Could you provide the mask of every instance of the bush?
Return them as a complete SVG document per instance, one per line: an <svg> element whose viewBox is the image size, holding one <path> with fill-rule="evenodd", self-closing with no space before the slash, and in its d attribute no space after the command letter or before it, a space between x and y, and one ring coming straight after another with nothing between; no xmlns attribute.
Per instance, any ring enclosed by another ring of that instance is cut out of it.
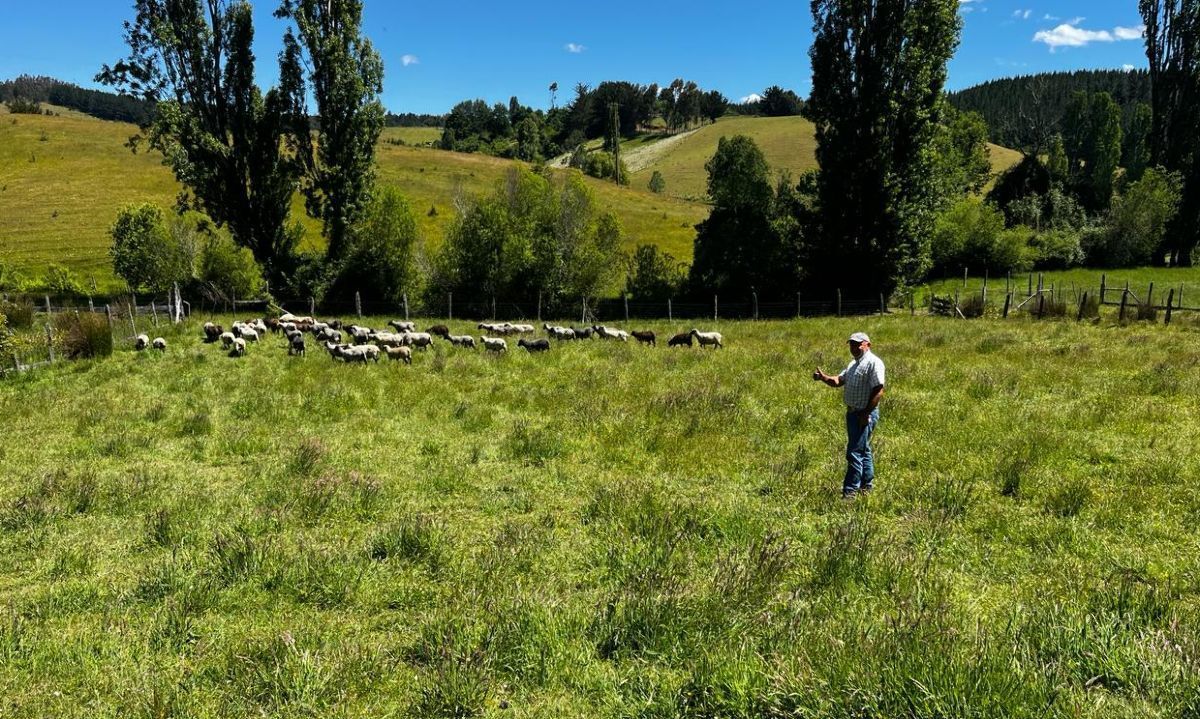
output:
<svg viewBox="0 0 1200 719"><path fill-rule="evenodd" d="M9 328L7 318L4 313L0 310L0 361L9 353L11 341L10 336L11 331Z"/></svg>
<svg viewBox="0 0 1200 719"><path fill-rule="evenodd" d="M418 291L417 253L421 244L414 216L405 198L395 187L378 188L360 224L355 228L349 247L330 292L335 297L349 297L360 289L364 298L394 304L399 303L404 294Z"/></svg>
<svg viewBox="0 0 1200 719"><path fill-rule="evenodd" d="M201 252L199 279L208 283L225 297L252 298L260 295L263 288L262 274L250 250L236 245L230 236L224 231L214 231L209 234Z"/></svg>
<svg viewBox="0 0 1200 719"><path fill-rule="evenodd" d="M634 301L661 301L676 295L681 291L687 278L687 267L668 253L663 252L655 245L638 245L629 261L629 270L626 280L626 291Z"/></svg>
<svg viewBox="0 0 1200 719"><path fill-rule="evenodd" d="M82 286L73 273L63 265L53 264L48 267L42 283L45 290L50 293L57 296L76 296L84 294Z"/></svg>
<svg viewBox="0 0 1200 719"><path fill-rule="evenodd" d="M969 267L978 273L985 270L997 273L1024 269L1026 262L1025 240L1022 233L1005 232L1004 215L994 206L975 197L967 197L954 204L938 217L932 239L932 253L935 272L956 272L963 267Z"/></svg>
<svg viewBox="0 0 1200 719"><path fill-rule="evenodd" d="M1068 229L1053 229L1034 234L1029 243L1033 256L1034 270L1058 270L1071 268L1082 264L1084 257L1081 242L1082 232Z"/></svg>
<svg viewBox="0 0 1200 719"><path fill-rule="evenodd" d="M6 102L9 112L13 114L33 114L38 115L42 114L40 103L36 101L19 98L14 98Z"/></svg>
<svg viewBox="0 0 1200 719"><path fill-rule="evenodd" d="M660 194L666 190L666 183L660 171L655 170L652 175L648 186L651 191L657 194Z"/></svg>
<svg viewBox="0 0 1200 719"><path fill-rule="evenodd" d="M112 332L107 320L102 314L88 313L64 313L56 315L54 319L55 332L59 346L66 357L71 359L101 357L111 355L113 348Z"/></svg>
<svg viewBox="0 0 1200 719"><path fill-rule="evenodd" d="M1125 192L1114 200L1103 231L1089 234L1084 241L1089 266L1130 267L1152 264L1156 254L1161 247L1167 225L1175 215L1180 198L1180 178L1175 174L1151 169L1146 171L1142 179L1131 184Z"/></svg>
<svg viewBox="0 0 1200 719"><path fill-rule="evenodd" d="M33 303L27 300L25 301L16 301L0 303L0 312L6 315L8 320L8 324L11 329L26 329L31 328L33 324L34 308Z"/></svg>
<svg viewBox="0 0 1200 719"><path fill-rule="evenodd" d="M25 288L25 279L16 265L0 261L0 292L19 292Z"/></svg>
<svg viewBox="0 0 1200 719"><path fill-rule="evenodd" d="M119 212L110 232L113 244L110 250L114 271L136 291L163 291L175 282L185 283L193 277L198 237L212 222L195 212L167 223L162 209L150 203L123 207Z"/></svg>

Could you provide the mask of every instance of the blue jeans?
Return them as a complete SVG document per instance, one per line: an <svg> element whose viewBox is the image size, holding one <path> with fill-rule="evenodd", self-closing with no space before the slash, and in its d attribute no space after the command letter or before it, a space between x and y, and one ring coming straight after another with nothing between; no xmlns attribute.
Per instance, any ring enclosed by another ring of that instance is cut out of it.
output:
<svg viewBox="0 0 1200 719"><path fill-rule="evenodd" d="M858 411L851 410L846 413L846 427L848 439L846 454L847 468L843 485L843 492L863 491L872 489L874 478L873 456L870 441L874 429L879 419L879 412L877 407L871 413L866 427L860 427Z"/></svg>

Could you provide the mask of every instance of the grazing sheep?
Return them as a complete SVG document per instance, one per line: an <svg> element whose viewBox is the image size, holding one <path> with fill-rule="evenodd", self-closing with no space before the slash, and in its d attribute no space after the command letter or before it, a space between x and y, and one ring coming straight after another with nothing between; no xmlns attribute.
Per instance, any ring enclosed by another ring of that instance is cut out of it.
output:
<svg viewBox="0 0 1200 719"><path fill-rule="evenodd" d="M389 332L378 332L371 335L370 340L382 347L395 347L404 345L404 334L393 333Z"/></svg>
<svg viewBox="0 0 1200 719"><path fill-rule="evenodd" d="M251 328L242 326L240 337L249 342L258 342L259 338L259 333L255 330Z"/></svg>
<svg viewBox="0 0 1200 719"><path fill-rule="evenodd" d="M576 338L574 330L566 327L549 325L548 323L543 325L548 334L558 340L572 340Z"/></svg>
<svg viewBox="0 0 1200 719"><path fill-rule="evenodd" d="M379 347L372 345L363 345L358 347L359 350L360 348L367 359L372 360L377 363L379 362L381 355L381 351Z"/></svg>
<svg viewBox="0 0 1200 719"><path fill-rule="evenodd" d="M167 343L165 339L161 337L156 337L152 343L153 348L161 352L165 352L167 347Z"/></svg>
<svg viewBox="0 0 1200 719"><path fill-rule="evenodd" d="M388 325L394 328L398 333L407 332L415 331L415 322L394 320L388 323Z"/></svg>
<svg viewBox="0 0 1200 719"><path fill-rule="evenodd" d="M494 323L480 322L477 326L477 328L483 330L491 332L496 332L498 328L503 327L505 323Z"/></svg>
<svg viewBox="0 0 1200 719"><path fill-rule="evenodd" d="M203 328L206 343L212 343L217 341L224 332L223 328L219 325L210 322L206 322Z"/></svg>
<svg viewBox="0 0 1200 719"><path fill-rule="evenodd" d="M149 346L150 340L148 336L144 334L139 334L135 339L135 349L138 351L143 351Z"/></svg>
<svg viewBox="0 0 1200 719"><path fill-rule="evenodd" d="M298 330L297 324L293 322L280 322L280 329L286 333Z"/></svg>
<svg viewBox="0 0 1200 719"><path fill-rule="evenodd" d="M390 359L397 360L401 360L406 364L411 364L412 360L412 351L410 347L404 346L399 347L387 347L386 350L387 355Z"/></svg>
<svg viewBox="0 0 1200 719"><path fill-rule="evenodd" d="M236 338L235 334L232 332L225 332L220 335L220 339L224 348L228 348L233 345Z"/></svg>
<svg viewBox="0 0 1200 719"><path fill-rule="evenodd" d="M328 322L329 328L336 330L340 330L343 328L343 324L341 320L337 319L333 319Z"/></svg>
<svg viewBox="0 0 1200 719"><path fill-rule="evenodd" d="M636 330L629 333L640 343L648 344L652 346L656 346L656 336L654 332L649 330L641 331L636 331Z"/></svg>
<svg viewBox="0 0 1200 719"><path fill-rule="evenodd" d="M690 347L693 346L692 336L690 332L688 333L679 333L670 338L668 342L668 347L682 346L686 346Z"/></svg>
<svg viewBox="0 0 1200 719"><path fill-rule="evenodd" d="M711 345L715 348L723 348L723 336L718 332L701 332L693 327L689 334L697 339L701 347Z"/></svg>
<svg viewBox="0 0 1200 719"><path fill-rule="evenodd" d="M321 342L328 341L337 344L342 344L342 333L339 331L331 328L327 328L316 335L316 339Z"/></svg>
<svg viewBox="0 0 1200 719"><path fill-rule="evenodd" d="M433 343L433 337L430 333L416 332L406 332L401 335L403 345L423 348L428 347L432 347Z"/></svg>
<svg viewBox="0 0 1200 719"><path fill-rule="evenodd" d="M330 329L328 324L323 322L315 322L311 324L310 330L314 335L318 335L326 330Z"/></svg>
<svg viewBox="0 0 1200 719"><path fill-rule="evenodd" d="M445 325L439 324L431 327L426 330L426 333L434 336L438 336L444 338L448 338L450 333L449 328Z"/></svg>
<svg viewBox="0 0 1200 719"><path fill-rule="evenodd" d="M306 345L303 333L298 332L289 337L289 347L288 352L290 356L298 355L302 356L306 356Z"/></svg>
<svg viewBox="0 0 1200 719"><path fill-rule="evenodd" d="M230 353L230 357L240 357L245 355L246 351L246 342L244 338L238 337L232 340L232 349Z"/></svg>
<svg viewBox="0 0 1200 719"><path fill-rule="evenodd" d="M449 335L445 338L454 346L469 347L473 349L477 346L473 336L467 335Z"/></svg>
<svg viewBox="0 0 1200 719"><path fill-rule="evenodd" d="M487 351L496 353L507 352L507 341L501 338L494 338L485 336L481 336L481 340L484 346Z"/></svg>
<svg viewBox="0 0 1200 719"><path fill-rule="evenodd" d="M518 345L531 353L548 351L550 348L550 344L548 340L544 338L529 340L523 338L518 340Z"/></svg>
<svg viewBox="0 0 1200 719"><path fill-rule="evenodd" d="M355 344L367 344L376 334L371 328L354 325L349 326L351 327L346 328Z"/></svg>
<svg viewBox="0 0 1200 719"><path fill-rule="evenodd" d="M251 327L262 336L265 336L269 331L267 326L263 319L259 318L260 319L253 320L250 324Z"/></svg>
<svg viewBox="0 0 1200 719"><path fill-rule="evenodd" d="M537 330L533 325L527 324L510 324L509 326L514 333L521 334L531 334Z"/></svg>
<svg viewBox="0 0 1200 719"><path fill-rule="evenodd" d="M591 339L594 334L593 327L574 327L569 329L571 329L577 339Z"/></svg>
<svg viewBox="0 0 1200 719"><path fill-rule="evenodd" d="M627 342L629 338L629 333L625 331L600 325L595 325L593 329L597 336L603 339L612 339Z"/></svg>
<svg viewBox="0 0 1200 719"><path fill-rule="evenodd" d="M272 334L278 334L282 328L282 322L275 318L266 318L264 321L266 326Z"/></svg>

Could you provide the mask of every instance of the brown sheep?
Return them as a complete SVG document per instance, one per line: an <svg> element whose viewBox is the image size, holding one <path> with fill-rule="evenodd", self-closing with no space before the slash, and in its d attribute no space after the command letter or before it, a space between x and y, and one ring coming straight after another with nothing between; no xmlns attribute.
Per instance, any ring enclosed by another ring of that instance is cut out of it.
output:
<svg viewBox="0 0 1200 719"><path fill-rule="evenodd" d="M635 330L630 333L638 342L648 344L652 346L656 346L656 336L654 332L649 330L641 331L637 331Z"/></svg>
<svg viewBox="0 0 1200 719"><path fill-rule="evenodd" d="M668 347L682 346L686 346L690 347L693 346L692 334L690 333L679 333L670 338L668 342Z"/></svg>

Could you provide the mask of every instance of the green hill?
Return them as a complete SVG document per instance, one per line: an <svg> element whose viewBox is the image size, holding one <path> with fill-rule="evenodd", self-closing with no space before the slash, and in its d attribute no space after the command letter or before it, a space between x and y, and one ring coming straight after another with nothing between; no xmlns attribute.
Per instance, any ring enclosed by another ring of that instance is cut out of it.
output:
<svg viewBox="0 0 1200 719"><path fill-rule="evenodd" d="M171 207L180 189L157 153L131 153L125 144L135 130L134 125L102 121L71 111L61 109L59 116L0 114L0 261L16 263L28 274L37 275L50 263L62 263L77 273L87 286L93 277L101 290L118 287L108 259L108 230L122 205L147 201ZM429 245L436 247L453 217L456 198L489 191L513 163L508 160L410 146L437 138L436 128L388 128L382 136L379 149L380 180L398 186L408 197ZM679 257L690 258L695 225L708 214L703 204L654 195L645 189L621 188L587 177L601 205L615 211L621 219L629 244L654 242ZM293 204L293 215L304 218L311 243L320 243L319 225L305 217L299 196Z"/></svg>
<svg viewBox="0 0 1200 719"><path fill-rule="evenodd" d="M637 188L646 188L654 171L661 172L666 183L665 195L697 201L703 200L707 193L707 174L704 165L714 154L721 136L746 135L751 137L762 151L773 173L787 171L794 177L816 167L814 130L810 122L800 117L725 117L713 124L673 136L648 135L622 143L622 156L631 173L631 185ZM991 148L993 167L998 173L1017 163L1021 157L1018 152L994 145Z"/></svg>

